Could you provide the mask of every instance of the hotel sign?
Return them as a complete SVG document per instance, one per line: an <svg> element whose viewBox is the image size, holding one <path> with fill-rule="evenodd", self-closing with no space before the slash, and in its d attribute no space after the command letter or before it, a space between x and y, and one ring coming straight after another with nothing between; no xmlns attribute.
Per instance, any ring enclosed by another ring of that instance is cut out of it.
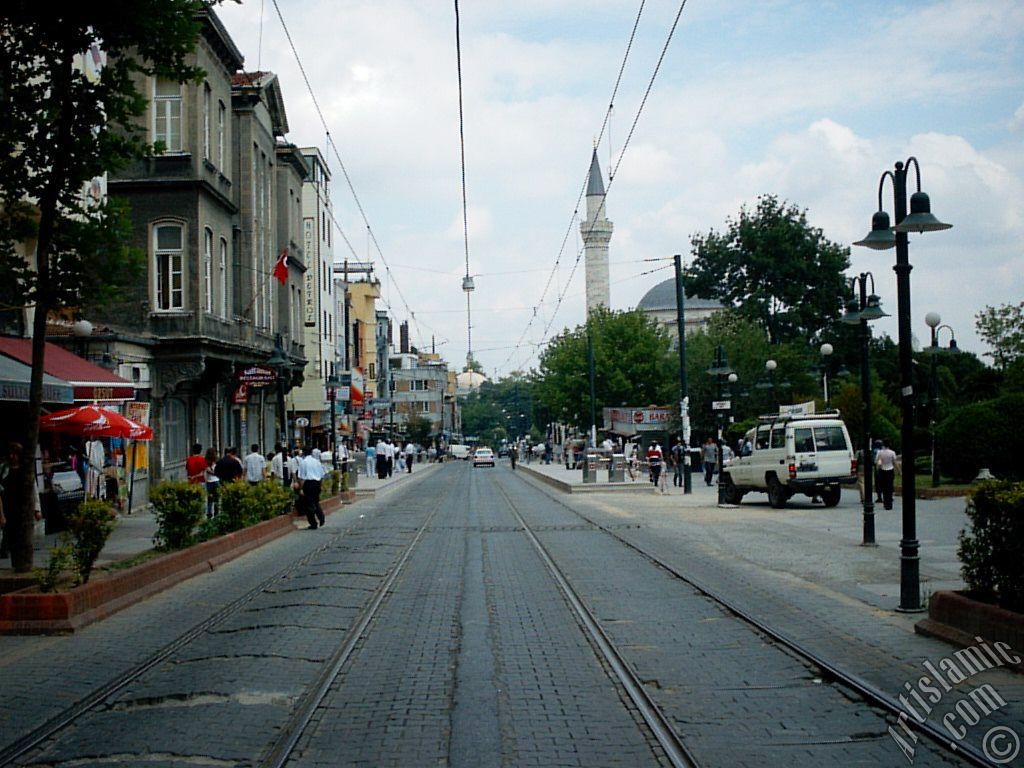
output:
<svg viewBox="0 0 1024 768"><path fill-rule="evenodd" d="M307 269L304 274L304 326L309 327L315 327L317 316L317 305L316 270L319 266L314 256L314 218L307 216L304 220L304 257Z"/></svg>

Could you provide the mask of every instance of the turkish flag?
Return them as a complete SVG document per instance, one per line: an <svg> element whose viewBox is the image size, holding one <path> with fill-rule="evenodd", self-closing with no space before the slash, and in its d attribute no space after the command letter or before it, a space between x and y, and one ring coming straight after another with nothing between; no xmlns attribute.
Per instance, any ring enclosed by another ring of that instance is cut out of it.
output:
<svg viewBox="0 0 1024 768"><path fill-rule="evenodd" d="M288 252L286 247L282 252L274 267L273 276L283 285L287 284L288 272Z"/></svg>

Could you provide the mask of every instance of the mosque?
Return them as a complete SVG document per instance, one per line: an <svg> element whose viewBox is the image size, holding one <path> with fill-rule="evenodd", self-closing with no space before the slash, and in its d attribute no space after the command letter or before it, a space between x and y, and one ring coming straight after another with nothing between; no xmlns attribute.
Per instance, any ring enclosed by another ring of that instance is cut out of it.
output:
<svg viewBox="0 0 1024 768"><path fill-rule="evenodd" d="M595 147L592 157L586 193L587 219L579 224L585 251L586 308L588 317L597 306L610 307L609 245L613 231L613 223L607 218L606 193ZM675 277L674 276L650 288L637 305L673 338L677 337ZM718 301L688 296L685 300L684 328L687 335L702 327L714 313L723 307Z"/></svg>

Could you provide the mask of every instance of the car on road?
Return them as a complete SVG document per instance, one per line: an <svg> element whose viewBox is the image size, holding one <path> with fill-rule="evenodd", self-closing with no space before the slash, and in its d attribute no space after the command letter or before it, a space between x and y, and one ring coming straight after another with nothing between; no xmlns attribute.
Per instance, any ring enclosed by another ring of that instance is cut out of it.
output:
<svg viewBox="0 0 1024 768"><path fill-rule="evenodd" d="M495 457L493 451L489 448L483 447L478 449L474 452L472 461L474 467L479 466L495 466Z"/></svg>
<svg viewBox="0 0 1024 768"><path fill-rule="evenodd" d="M449 455L454 459L467 460L471 457L472 453L470 446L463 444L454 444L449 447Z"/></svg>
<svg viewBox="0 0 1024 768"><path fill-rule="evenodd" d="M747 433L744 442L750 446L750 454L739 456L726 463L720 477L726 503L738 505L747 492L766 492L771 506L780 510L796 492L821 499L826 507L834 507L839 503L842 485L855 485L857 474L857 460L846 428L837 411L829 411L821 414L780 414L760 417L758 425Z"/></svg>

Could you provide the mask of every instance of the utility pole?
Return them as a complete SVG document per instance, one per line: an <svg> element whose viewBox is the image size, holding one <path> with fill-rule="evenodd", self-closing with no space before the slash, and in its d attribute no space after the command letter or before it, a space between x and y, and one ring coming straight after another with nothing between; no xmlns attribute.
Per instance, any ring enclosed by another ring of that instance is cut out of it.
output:
<svg viewBox="0 0 1024 768"><path fill-rule="evenodd" d="M691 435L688 408L689 403L685 343L685 293L683 286L681 259L681 254L674 254L674 260L676 287L677 320L680 376L680 409L681 429L683 445L683 486L684 494L690 494L692 490L692 478L689 453Z"/></svg>
<svg viewBox="0 0 1024 768"><path fill-rule="evenodd" d="M593 351L592 339L588 323L587 338L588 366L589 370L590 407L591 415L591 447L596 447L596 407L595 384L595 369Z"/></svg>

